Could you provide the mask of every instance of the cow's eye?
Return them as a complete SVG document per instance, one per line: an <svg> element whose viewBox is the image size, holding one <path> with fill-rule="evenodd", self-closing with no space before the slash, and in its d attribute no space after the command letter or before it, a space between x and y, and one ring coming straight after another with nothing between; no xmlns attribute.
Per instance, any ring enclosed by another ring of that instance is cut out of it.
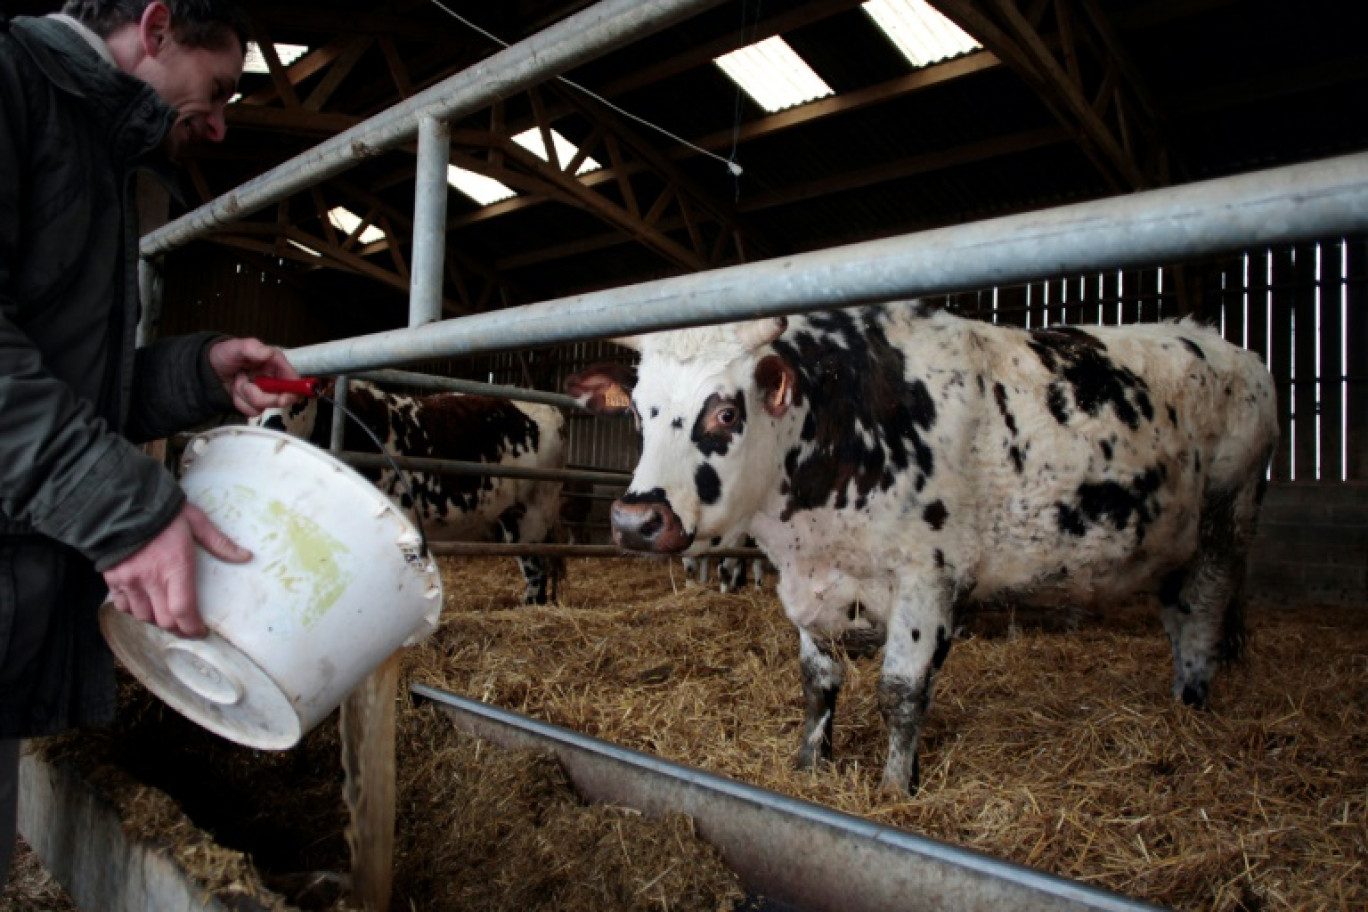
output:
<svg viewBox="0 0 1368 912"><path fill-rule="evenodd" d="M717 410L714 416L716 424L720 427L724 428L728 428L732 427L736 424L739 417L739 410L733 406L727 406Z"/></svg>

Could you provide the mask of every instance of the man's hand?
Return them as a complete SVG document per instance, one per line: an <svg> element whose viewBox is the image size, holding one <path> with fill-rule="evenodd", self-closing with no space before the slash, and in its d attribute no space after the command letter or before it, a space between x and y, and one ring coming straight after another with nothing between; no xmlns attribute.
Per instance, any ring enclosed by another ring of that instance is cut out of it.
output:
<svg viewBox="0 0 1368 912"><path fill-rule="evenodd" d="M295 403L298 397L287 393L266 393L250 381L257 376L269 376L296 380L300 376L279 349L252 338L235 338L222 341L212 346L208 353L209 363L232 397L234 406L247 417L257 417L265 410L273 408L286 408Z"/></svg>
<svg viewBox="0 0 1368 912"><path fill-rule="evenodd" d="M153 623L168 631L184 637L203 637L207 631L198 609L195 584L195 564L197 543L218 559L240 564L251 559L251 552L233 542L195 505L187 503L171 524L136 553L103 574L115 607L146 623Z"/></svg>

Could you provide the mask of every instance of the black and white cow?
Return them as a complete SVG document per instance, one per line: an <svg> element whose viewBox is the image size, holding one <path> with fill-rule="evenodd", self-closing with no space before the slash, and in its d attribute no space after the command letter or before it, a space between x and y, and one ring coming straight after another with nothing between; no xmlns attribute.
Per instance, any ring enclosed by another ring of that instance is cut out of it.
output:
<svg viewBox="0 0 1368 912"><path fill-rule="evenodd" d="M456 393L439 393L417 397L389 393L363 380L349 381L344 407L366 423L393 456L431 458L537 468L564 468L566 428L563 411L553 406ZM414 497L392 470L363 469L368 478L420 522L429 541L553 542L558 539L561 482L494 476L404 472ZM333 407L327 400L307 399L286 410L269 412L253 422L287 432L326 449L330 443ZM556 587L563 574L563 559L527 557L518 559L526 582L525 604L544 604L556 598ZM344 450L376 453L374 442L350 419L346 420Z"/></svg>
<svg viewBox="0 0 1368 912"><path fill-rule="evenodd" d="M884 644L878 703L890 736L882 786L916 791L918 736L932 697L933 674L948 655L955 607L1006 595L1024 603L1104 605L1138 593L1157 593L1174 655L1173 694L1187 704L1203 706L1217 664L1239 654L1244 632L1240 586L1277 430L1274 384L1258 357L1189 322L1094 328L1055 327L1031 331L971 321L906 303L666 332L616 340L640 352L639 379L631 391L627 369L591 369L566 381L570 394L601 413L632 409L643 435L642 454L629 489L611 511L616 543L635 550L690 555L739 530L751 533L779 570L778 595L798 629L807 723L798 761L805 768L830 757L834 708L845 675L832 646L845 641Z"/></svg>

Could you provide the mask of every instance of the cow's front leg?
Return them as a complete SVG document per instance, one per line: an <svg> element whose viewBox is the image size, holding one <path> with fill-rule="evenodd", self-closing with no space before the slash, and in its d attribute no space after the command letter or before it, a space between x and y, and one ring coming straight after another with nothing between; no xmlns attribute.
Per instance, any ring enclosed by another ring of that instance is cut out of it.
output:
<svg viewBox="0 0 1368 912"><path fill-rule="evenodd" d="M807 630L799 628L801 677L805 708L804 732L798 756L799 769L810 770L815 769L818 760L831 760L835 708L840 690L844 682L844 669L825 640L818 642Z"/></svg>
<svg viewBox="0 0 1368 912"><path fill-rule="evenodd" d="M919 787L918 743L921 726L931 702L934 672L943 664L950 648L952 632L952 602L947 589L939 584L904 583L895 604L886 635L884 662L878 689L879 707L888 731L889 746L881 787L887 790L904 791L915 795Z"/></svg>

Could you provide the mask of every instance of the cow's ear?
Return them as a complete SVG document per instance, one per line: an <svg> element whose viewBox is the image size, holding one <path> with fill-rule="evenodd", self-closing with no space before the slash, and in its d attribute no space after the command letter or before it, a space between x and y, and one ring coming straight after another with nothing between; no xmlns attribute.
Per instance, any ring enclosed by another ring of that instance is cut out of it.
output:
<svg viewBox="0 0 1368 912"><path fill-rule="evenodd" d="M631 393L636 381L635 373L629 366L620 364L595 364L578 373L567 377L564 384L566 393L577 401L580 405L593 413L608 416L629 413L631 406Z"/></svg>
<svg viewBox="0 0 1368 912"><path fill-rule="evenodd" d="M790 365L777 355L769 355L762 359L756 367L755 376L757 386L761 392L764 408L772 417L779 418L787 411L797 395L796 384L796 374Z"/></svg>

